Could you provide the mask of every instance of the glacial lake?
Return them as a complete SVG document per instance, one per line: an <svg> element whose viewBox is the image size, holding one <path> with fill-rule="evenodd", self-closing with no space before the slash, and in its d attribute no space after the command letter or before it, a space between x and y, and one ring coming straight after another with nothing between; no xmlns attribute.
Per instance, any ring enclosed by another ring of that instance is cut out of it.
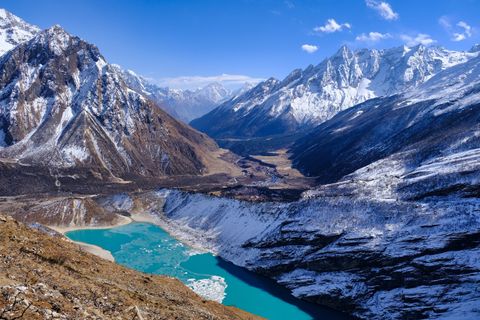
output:
<svg viewBox="0 0 480 320"><path fill-rule="evenodd" d="M124 226L107 229L98 229L80 230L68 232L66 236L72 240L99 246L111 252L117 263L136 270L152 274L168 275L179 279L199 294L210 299L220 301L225 305L234 306L271 320L351 319L338 312L299 300L290 295L288 291L271 280L246 270L209 253L199 253L175 239L158 226L146 223L132 223Z"/></svg>

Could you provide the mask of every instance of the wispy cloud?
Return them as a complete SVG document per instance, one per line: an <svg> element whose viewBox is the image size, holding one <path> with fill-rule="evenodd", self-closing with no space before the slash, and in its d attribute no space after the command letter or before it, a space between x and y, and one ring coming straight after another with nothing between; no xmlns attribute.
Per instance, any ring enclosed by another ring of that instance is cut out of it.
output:
<svg viewBox="0 0 480 320"><path fill-rule="evenodd" d="M457 32L453 33L453 37L452 40L455 41L462 41L472 36L472 27L465 22L463 21L461 21L457 23L457 26L462 29L463 29L463 32Z"/></svg>
<svg viewBox="0 0 480 320"><path fill-rule="evenodd" d="M284 1L285 6L289 9L293 9L295 8L295 4L291 1L287 0Z"/></svg>
<svg viewBox="0 0 480 320"><path fill-rule="evenodd" d="M432 39L430 35L426 34L420 33L418 35L412 36L404 34L400 35L400 39L404 41L407 46L411 47L419 44L426 45L430 45L436 42L436 40Z"/></svg>
<svg viewBox="0 0 480 320"><path fill-rule="evenodd" d="M345 29L350 29L351 27L352 26L348 23L341 23L343 24L338 23L332 18L333 19L328 19L325 25L316 27L314 29L315 32L327 33L331 33L341 31Z"/></svg>
<svg viewBox="0 0 480 320"><path fill-rule="evenodd" d="M319 48L315 45L305 44L304 43L301 47L302 50L308 53L313 53L317 51L318 49Z"/></svg>
<svg viewBox="0 0 480 320"><path fill-rule="evenodd" d="M238 87L246 83L257 83L264 80L263 78L257 78L244 75L220 74L222 75L204 76L183 76L166 78L156 79L157 80L150 79L158 85L162 87L166 87L182 89L194 89L206 86L208 84L217 82L222 84L227 87Z"/></svg>
<svg viewBox="0 0 480 320"><path fill-rule="evenodd" d="M368 34L363 33L361 34L356 37L356 41L365 42L377 42L381 40L392 38L392 36L388 33L373 32L369 32Z"/></svg>
<svg viewBox="0 0 480 320"><path fill-rule="evenodd" d="M473 29L469 24L464 21L460 21L453 26L451 21L450 20L447 16L441 16L438 21L439 23L445 30L450 36L452 41L459 42L471 37L472 35Z"/></svg>
<svg viewBox="0 0 480 320"><path fill-rule="evenodd" d="M370 8L374 9L383 19L388 20L396 20L399 18L399 14L395 12L390 4L386 2L374 0L366 0L366 5Z"/></svg>
<svg viewBox="0 0 480 320"><path fill-rule="evenodd" d="M447 16L441 16L438 21L438 22L446 31L450 31L452 26L450 20Z"/></svg>

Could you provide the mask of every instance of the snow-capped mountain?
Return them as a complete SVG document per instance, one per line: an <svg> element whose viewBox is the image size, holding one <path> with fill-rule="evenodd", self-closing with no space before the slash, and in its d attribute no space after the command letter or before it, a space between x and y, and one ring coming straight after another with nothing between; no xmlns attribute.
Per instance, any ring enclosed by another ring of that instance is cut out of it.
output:
<svg viewBox="0 0 480 320"><path fill-rule="evenodd" d="M476 183L479 171L480 141L478 124L480 120L480 55L464 63L456 65L437 74L416 88L403 94L370 100L340 113L330 120L317 127L307 136L299 140L292 149L294 164L306 174L317 176L321 182L333 182L361 168L366 167L382 159L391 159L383 164L394 172L394 167L400 165L401 171L395 173L398 177L416 185L425 184L424 192L431 192L452 185L465 183L469 185ZM377 173L378 166L363 173L368 176ZM467 183L468 179L474 179Z"/></svg>
<svg viewBox="0 0 480 320"><path fill-rule="evenodd" d="M37 27L27 23L20 18L7 11L4 9L0 8L0 56L2 55L16 46L21 43L30 40L36 34L41 30Z"/></svg>
<svg viewBox="0 0 480 320"><path fill-rule="evenodd" d="M105 177L157 176L179 174L199 174L205 172L209 154L217 148L216 144L206 136L173 119L146 97L131 89L116 68L108 64L95 46L69 34L58 25L37 34L34 38L17 46L0 57L0 144L0 157L13 159L23 164L38 165L54 169L90 169Z"/></svg>
<svg viewBox="0 0 480 320"><path fill-rule="evenodd" d="M212 83L195 90L189 90L173 89L166 87L161 87L155 84L143 77L130 70L126 70L117 65L114 65L118 72L122 73L124 79L131 88L147 96L155 102L171 115L177 119L187 123L193 119L197 118L204 115L232 96L232 92L219 83Z"/></svg>
<svg viewBox="0 0 480 320"><path fill-rule="evenodd" d="M403 46L385 50L367 49L352 51L346 46L341 47L336 54L315 66L311 65L304 70L296 69L282 81L271 78L245 93L226 102L205 116L192 121L192 125L214 137L249 137L279 134L312 127L329 119L339 112L357 104L376 97L387 96L413 89L439 72L478 55L478 53L450 51L443 48L419 46L410 48Z"/></svg>

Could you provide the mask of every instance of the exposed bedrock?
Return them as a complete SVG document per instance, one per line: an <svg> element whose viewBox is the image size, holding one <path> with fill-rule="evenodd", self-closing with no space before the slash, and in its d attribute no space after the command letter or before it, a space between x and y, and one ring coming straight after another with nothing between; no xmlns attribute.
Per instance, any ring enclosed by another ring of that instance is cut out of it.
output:
<svg viewBox="0 0 480 320"><path fill-rule="evenodd" d="M464 199L444 201L436 199L422 202L378 201L340 197L327 199L306 199L292 203L254 203L169 190L159 192L159 196L166 198L163 210L151 211L161 215L165 228L184 240L213 250L226 259L273 278L291 290L295 296L344 311L366 319L393 319L450 318L473 319L480 317L478 305L480 297L480 220L478 216L480 205L473 199Z"/></svg>

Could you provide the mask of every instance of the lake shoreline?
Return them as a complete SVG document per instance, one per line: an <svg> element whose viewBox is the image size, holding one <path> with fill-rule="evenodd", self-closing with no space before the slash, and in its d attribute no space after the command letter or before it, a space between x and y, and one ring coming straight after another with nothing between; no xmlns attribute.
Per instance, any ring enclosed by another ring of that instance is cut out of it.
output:
<svg viewBox="0 0 480 320"><path fill-rule="evenodd" d="M145 222L155 224L153 218L144 214L139 214L137 215L128 217L126 216L118 215L119 219L117 222L109 225L105 225L97 226L93 225L87 226L47 226L51 229L63 235L67 240L76 244L83 250L90 253L95 255L103 259L110 261L115 262L113 255L110 251L106 250L99 246L77 241L72 240L65 234L72 231L85 230L98 230L109 229L124 226L136 222Z"/></svg>
<svg viewBox="0 0 480 320"><path fill-rule="evenodd" d="M81 249L92 254L109 261L116 262L111 252L99 246L72 240L66 235L68 232L82 230L99 230L110 229L128 225L135 222L142 223L147 223L158 226L167 232L171 236L182 243L180 238L170 231L167 223L162 220L160 216L156 216L146 213L136 213L129 216L118 215L118 220L114 223L107 225L92 225L70 226L58 226L48 225L47 227L61 234L69 241L79 245ZM202 254L207 252L216 255L215 253L197 244L185 243Z"/></svg>

